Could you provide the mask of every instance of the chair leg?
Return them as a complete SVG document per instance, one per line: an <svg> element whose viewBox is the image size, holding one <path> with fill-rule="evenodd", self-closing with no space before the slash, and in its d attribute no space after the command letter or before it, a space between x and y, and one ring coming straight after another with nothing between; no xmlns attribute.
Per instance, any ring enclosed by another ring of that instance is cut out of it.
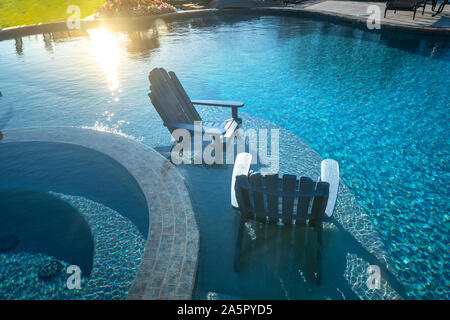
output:
<svg viewBox="0 0 450 320"><path fill-rule="evenodd" d="M385 18L386 18L387 8L385 8L384 17Z"/></svg>
<svg viewBox="0 0 450 320"><path fill-rule="evenodd" d="M416 11L416 9L414 9L413 17L413 21L415 19Z"/></svg>
<svg viewBox="0 0 450 320"><path fill-rule="evenodd" d="M317 285L320 285L322 281L322 235L322 223L320 223L319 227L318 225L317 236L318 245L317 252L317 276L316 281Z"/></svg>
<svg viewBox="0 0 450 320"><path fill-rule="evenodd" d="M238 108L236 107L232 107L232 118L237 122L240 124L242 123L242 118L241 120L238 116Z"/></svg>
<svg viewBox="0 0 450 320"><path fill-rule="evenodd" d="M238 233L236 242L236 246L234 266L236 272L239 272L240 270L240 254L242 245L242 241L244 229L244 226L245 222L242 216L242 214L240 214L240 219Z"/></svg>
<svg viewBox="0 0 450 320"><path fill-rule="evenodd" d="M426 7L426 3L425 3L423 8L422 15L424 15L425 7Z"/></svg>

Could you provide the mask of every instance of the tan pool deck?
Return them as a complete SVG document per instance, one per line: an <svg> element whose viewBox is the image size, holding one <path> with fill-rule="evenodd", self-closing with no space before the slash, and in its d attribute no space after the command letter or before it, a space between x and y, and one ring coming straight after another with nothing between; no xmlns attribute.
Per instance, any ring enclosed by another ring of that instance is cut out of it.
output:
<svg viewBox="0 0 450 320"><path fill-rule="evenodd" d="M369 6L379 6L381 19L380 20L381 26L386 25L396 25L406 27L421 28L421 27L441 29L450 29L450 5L446 5L442 13L432 16L434 12L431 9L431 0L427 3L424 14L422 16L422 8L418 9L414 21L412 11L388 11L384 19L385 3L381 2L349 1L340 1L306 0L296 4L288 4L284 5L277 1L239 0L214 0L212 7L219 8L262 8L267 7L276 8L279 10L294 10L319 13L342 17L353 18L357 20L367 19ZM436 10L441 2L439 1Z"/></svg>
<svg viewBox="0 0 450 320"><path fill-rule="evenodd" d="M404 25L421 26L445 28L450 28L450 6L448 5L444 8L443 12L433 17L433 12L431 9L431 0L426 6L424 14L422 16L422 8L418 9L414 21L413 18L413 12L409 11L397 11L395 14L394 11L387 11L386 17L384 19L385 3L375 2L336 1L306 1L302 4L292 5L295 7L299 7L311 11L323 11L338 14L359 17L368 15L367 10L370 5L374 5L380 7L381 19L381 24L385 24L387 23Z"/></svg>

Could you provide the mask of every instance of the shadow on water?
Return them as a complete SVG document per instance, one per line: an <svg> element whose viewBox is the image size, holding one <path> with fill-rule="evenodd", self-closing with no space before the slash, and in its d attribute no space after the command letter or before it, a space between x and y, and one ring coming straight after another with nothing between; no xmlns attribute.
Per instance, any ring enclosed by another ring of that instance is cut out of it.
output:
<svg viewBox="0 0 450 320"><path fill-rule="evenodd" d="M68 263L80 266L83 273L89 276L93 265L94 244L90 228L77 209L58 198L47 193L21 189L0 189L0 238L13 235L19 238L18 246L8 253L24 252L37 253L43 253L55 257Z"/></svg>
<svg viewBox="0 0 450 320"><path fill-rule="evenodd" d="M300 17L294 17L287 15L275 14L254 14L243 12L237 13L222 12L211 14L207 17L202 17L183 19L168 23L173 25L174 31L178 32L177 28L183 28L186 24L195 29L210 29L211 27L226 26L230 26L238 28L240 23L254 21L258 23L263 22L269 23L275 16L278 22L281 18L281 23L286 28L277 28L276 31L280 40L287 40L298 37L299 34L305 36L319 33L327 36L348 38L379 43L401 50L427 57L450 59L448 55L448 49L450 44L446 38L437 35L419 36L415 33L400 30L382 29L377 31L373 31L351 24L328 20L322 18Z"/></svg>
<svg viewBox="0 0 450 320"><path fill-rule="evenodd" d="M126 36L124 40L124 45L128 52L131 54L130 57L140 59L148 59L154 50L160 47L159 38L160 38L160 34L154 24L149 29L139 30L129 30L124 33ZM53 55L55 46L59 43L69 42L76 38L89 36L89 33L81 30L77 31L72 31L45 33L41 35L45 50L49 53ZM15 43L16 53L20 56L24 55L23 40L22 38L16 38Z"/></svg>
<svg viewBox="0 0 450 320"><path fill-rule="evenodd" d="M126 46L127 50L131 55L133 57L140 59L146 59L150 58L152 52L156 49L160 47L160 41L159 43L158 33L156 29L150 29L152 30L145 31L127 32L128 40Z"/></svg>
<svg viewBox="0 0 450 320"><path fill-rule="evenodd" d="M19 143L12 143L0 144L0 188L22 188L26 185L28 189L43 192L53 191L67 195L78 196L100 203L118 212L133 222L139 230L143 237L147 239L149 220L146 200L138 184L124 167L111 158L99 152L74 145L58 143L38 142L23 142Z"/></svg>
<svg viewBox="0 0 450 320"><path fill-rule="evenodd" d="M22 38L16 38L15 41L15 47L17 55L21 56L22 54L23 56L23 42Z"/></svg>
<svg viewBox="0 0 450 320"><path fill-rule="evenodd" d="M8 101L7 97L3 96L7 94L6 92L2 92L1 89L0 87L0 91L2 95L0 97L0 130L4 129L5 128L7 124L13 116L13 104Z"/></svg>
<svg viewBox="0 0 450 320"><path fill-rule="evenodd" d="M44 44L45 49L50 53L53 53L53 41L54 41L53 37L54 37L52 33L46 33L48 34L43 34L43 38Z"/></svg>
<svg viewBox="0 0 450 320"><path fill-rule="evenodd" d="M329 36L346 38L379 43L397 49L426 57L441 59L450 59L447 52L450 45L447 39L437 35L419 36L415 33L399 30L383 29L375 31L368 30L358 25L328 20L321 17L312 18L312 16L294 17L288 13L250 13L245 11L239 12L218 12L205 14L194 17L168 17L154 21L145 21L137 24L116 26L109 26L111 32L122 32L128 36L126 47L131 54L136 54L138 58L148 58L153 50L160 47L159 39L162 35L158 33L158 26L164 25L164 33L169 34L174 33L179 34L194 29L199 30L203 29L210 33L213 29L226 26L236 28L242 23L263 22L270 23L271 19L277 18L285 28L276 28L279 40L283 41L298 37L299 34L303 36L322 34ZM72 38L89 35L85 30L73 30L42 34L46 51L52 53L55 42L70 41ZM16 53L20 56L24 54L22 38L15 38Z"/></svg>
<svg viewBox="0 0 450 320"><path fill-rule="evenodd" d="M280 20L286 27L277 29L280 41L284 41L298 37L299 34L303 36L313 35L318 33L327 36L322 38L328 41L331 37L340 38L345 38L353 40L357 39L356 44L364 45L368 42L379 44L425 57L429 57L449 60L448 51L450 44L447 39L437 36L417 36L417 34L410 33L399 30L386 30L372 31L346 24L340 23L332 23L320 20L285 17ZM316 51L329 46L321 45L317 43ZM395 61L391 61L389 65L395 65ZM356 48L349 48L350 51ZM355 42L351 44L354 46Z"/></svg>

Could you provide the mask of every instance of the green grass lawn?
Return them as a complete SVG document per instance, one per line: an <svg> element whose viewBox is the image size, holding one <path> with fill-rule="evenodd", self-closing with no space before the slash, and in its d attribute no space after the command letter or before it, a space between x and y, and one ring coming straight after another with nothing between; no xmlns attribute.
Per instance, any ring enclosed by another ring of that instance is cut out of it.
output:
<svg viewBox="0 0 450 320"><path fill-rule="evenodd" d="M67 7L70 5L78 5L81 10L81 17L85 17L96 12L97 8L105 2L105 0L0 0L0 28L28 24L66 20L70 15L66 13Z"/></svg>

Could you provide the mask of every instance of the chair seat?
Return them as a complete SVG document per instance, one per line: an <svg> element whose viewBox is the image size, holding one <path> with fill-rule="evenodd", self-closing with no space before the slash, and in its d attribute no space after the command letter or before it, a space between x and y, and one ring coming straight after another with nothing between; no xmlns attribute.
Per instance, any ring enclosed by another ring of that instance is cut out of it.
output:
<svg viewBox="0 0 450 320"><path fill-rule="evenodd" d="M425 1L419 1L401 0L392 0L394 1L389 1L386 3L386 7L390 9L399 10L414 10L419 5L423 3Z"/></svg>
<svg viewBox="0 0 450 320"><path fill-rule="evenodd" d="M214 129L224 130L227 124L227 121L203 121L202 124L204 131L206 131Z"/></svg>
<svg viewBox="0 0 450 320"><path fill-rule="evenodd" d="M230 119L223 121L202 121L200 125L195 125L192 123L164 123L165 126L171 129L183 129L187 130L192 133L196 133L195 132L207 135L220 135L222 139L223 137L225 144L228 139L232 137L237 128L238 128L239 124L235 119Z"/></svg>

